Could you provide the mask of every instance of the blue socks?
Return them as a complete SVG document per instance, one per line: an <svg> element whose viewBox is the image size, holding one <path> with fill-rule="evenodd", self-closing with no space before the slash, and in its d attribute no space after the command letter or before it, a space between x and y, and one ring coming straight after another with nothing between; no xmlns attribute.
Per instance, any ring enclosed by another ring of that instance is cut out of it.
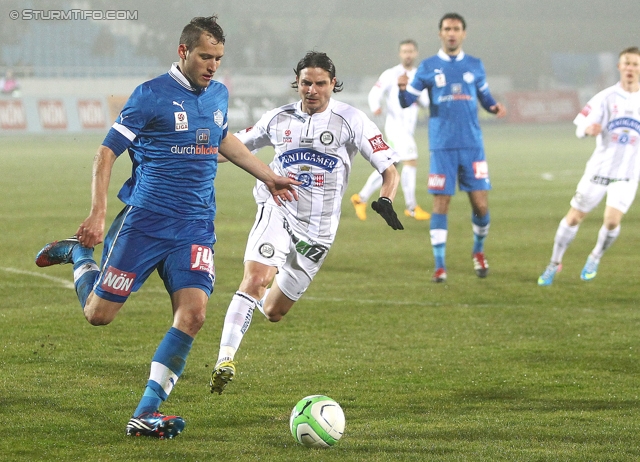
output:
<svg viewBox="0 0 640 462"><path fill-rule="evenodd" d="M490 215L488 210L486 216L480 217L472 213L472 225L474 236L473 254L484 251L484 242L489 230L490 220Z"/></svg>
<svg viewBox="0 0 640 462"><path fill-rule="evenodd" d="M430 222L430 235L436 269L441 268L446 269L445 263L446 245L448 230L448 216L445 214L441 214L433 213Z"/></svg>
<svg viewBox="0 0 640 462"><path fill-rule="evenodd" d="M93 248L88 248L81 245L76 245L73 249L72 256L74 275L74 285L78 298L83 309L84 309L88 297L92 290L99 273L99 269L93 257Z"/></svg>
<svg viewBox="0 0 640 462"><path fill-rule="evenodd" d="M430 222L430 235L436 269L441 268L446 269L445 262L447 236L448 232L448 216L444 214L433 213ZM484 216L480 217L472 213L472 225L474 237L473 249L473 253L483 252L484 248L484 242L489 230L490 224L490 215L488 211Z"/></svg>
<svg viewBox="0 0 640 462"><path fill-rule="evenodd" d="M150 374L148 382L141 400L133 415L136 417L143 413L157 411L161 403L166 400L185 367L187 357L191 349L194 338L173 327L167 333L159 345L152 360Z"/></svg>

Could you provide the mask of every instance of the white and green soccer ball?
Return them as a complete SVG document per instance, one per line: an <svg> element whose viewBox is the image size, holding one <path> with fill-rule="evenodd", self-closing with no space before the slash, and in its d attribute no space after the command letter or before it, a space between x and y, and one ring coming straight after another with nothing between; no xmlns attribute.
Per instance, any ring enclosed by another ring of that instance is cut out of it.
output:
<svg viewBox="0 0 640 462"><path fill-rule="evenodd" d="M345 418L343 410L337 402L327 396L321 395L312 395L304 398L298 402L291 412L290 421L290 429L295 441L307 447L316 448L327 448L336 444L343 434L345 426Z"/></svg>

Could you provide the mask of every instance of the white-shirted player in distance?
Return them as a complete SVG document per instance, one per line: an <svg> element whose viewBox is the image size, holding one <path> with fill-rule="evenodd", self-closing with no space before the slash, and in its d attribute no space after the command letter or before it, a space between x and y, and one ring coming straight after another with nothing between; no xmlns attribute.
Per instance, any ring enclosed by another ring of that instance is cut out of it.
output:
<svg viewBox="0 0 640 462"><path fill-rule="evenodd" d="M618 66L620 80L617 84L602 91L592 98L574 120L577 137L596 136L596 147L586 166L567 214L561 221L557 230L550 263L538 280L540 286L550 286L560 269L564 253L577 234L579 226L587 214L597 206L606 195L606 204L603 223L599 231L596 244L591 252L581 273L581 280L588 281L595 278L601 257L619 236L621 220L630 207L635 197L640 176L640 48L630 47L620 52Z"/></svg>
<svg viewBox="0 0 640 462"><path fill-rule="evenodd" d="M326 257L336 235L340 217L342 201L355 155L360 152L381 175L383 180L379 199L371 205L393 229L403 229L392 206L400 177L394 165L399 159L397 153L387 146L378 127L360 110L332 99L332 93L340 91L343 85L335 78L335 66L327 54L313 51L306 54L295 68L296 79L292 86L299 93L300 101L269 111L251 128L235 135L252 151L268 146L275 147L275 156L270 166L275 172L299 181L297 202L278 207L262 182L257 182L254 193L258 208L255 222L250 232L245 253L244 277L228 308L224 322L218 359L211 378L211 391L221 393L235 374L234 357L249 326L256 305L272 323L280 321L307 289Z"/></svg>
<svg viewBox="0 0 640 462"><path fill-rule="evenodd" d="M415 62L418 55L418 45L413 39L400 41L399 50L400 64L384 71L370 91L368 97L369 108L374 115L381 115L383 111L383 101L386 112L386 116L384 130L386 139L394 150L399 154L402 165L400 183L405 201L405 215L420 220L427 220L431 217L430 213L422 209L417 203L415 194L418 152L414 137L414 133L418 117L419 106L428 107L429 99L427 91L423 91L417 102L405 109L400 106L398 98L398 77L405 74L411 81L416 72ZM381 187L382 179L378 172L374 170L358 194L352 195L350 199L360 220L366 220L366 212L368 199Z"/></svg>

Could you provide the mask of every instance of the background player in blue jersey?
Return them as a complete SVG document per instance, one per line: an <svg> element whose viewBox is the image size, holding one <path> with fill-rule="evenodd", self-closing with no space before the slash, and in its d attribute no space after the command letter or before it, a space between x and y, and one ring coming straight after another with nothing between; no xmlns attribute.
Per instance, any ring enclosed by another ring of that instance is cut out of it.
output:
<svg viewBox="0 0 640 462"><path fill-rule="evenodd" d="M446 282L445 251L448 231L447 218L451 197L454 193L457 179L460 190L468 192L472 210L472 226L474 237L472 257L476 274L480 277L487 277L488 264L484 254L484 241L488 233L490 221L488 205L488 191L491 187L477 112L478 101L484 109L502 118L506 113L506 109L492 97L489 91L483 64L479 59L465 54L461 47L466 35L466 23L461 15L449 12L440 19L439 31L442 47L437 54L422 61L413 80L409 83L408 77L404 75L398 78L399 98L402 107L407 107L417 100L422 90L428 89L430 100L429 136L430 150L430 171L428 184L429 192L434 195L433 210L430 225L430 233L435 261L435 272L432 278L434 282Z"/></svg>
<svg viewBox="0 0 640 462"><path fill-rule="evenodd" d="M298 198L291 186L300 183L277 175L258 159L235 137L227 133L228 92L224 85L212 80L223 56L225 38L216 16L195 18L183 29L178 48L179 61L173 64L169 72L136 87L94 157L91 210L72 238L47 244L36 256L37 266L73 263L75 288L86 318L93 325L106 325L112 321L130 294L138 289L154 270L158 271L170 296L174 316L173 325L160 343L152 360L149 379L141 400L126 428L126 435L172 438L183 430L185 423L181 417L163 415L157 411L161 403L167 399L183 370L194 338L204 323L207 303L215 280L213 257L215 204L214 180L217 170L218 152L263 182L277 204ZM108 187L113 164L126 149L133 164L132 176L121 188L118 197L126 204L104 238L104 230ZM104 240L104 248L100 268L94 260L93 247Z"/></svg>

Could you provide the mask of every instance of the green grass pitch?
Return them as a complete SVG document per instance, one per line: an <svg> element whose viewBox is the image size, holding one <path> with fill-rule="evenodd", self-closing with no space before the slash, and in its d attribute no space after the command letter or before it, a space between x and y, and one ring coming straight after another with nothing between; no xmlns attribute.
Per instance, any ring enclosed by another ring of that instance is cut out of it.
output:
<svg viewBox="0 0 640 462"><path fill-rule="evenodd" d="M244 244L255 213L251 177L233 165L222 165L216 182L218 198L215 256L217 280L204 327L196 340L185 371L162 411L182 415L188 423L182 436L171 441L125 438L124 430L145 386L152 354L171 323L170 303L158 277L153 275L140 292L132 296L111 326L93 328L84 319L71 286L71 267L36 268L32 258L45 242L70 236L88 213L92 157L103 136L0 137L0 459L8 461L61 460L110 461L142 460L227 461L463 461L639 460L640 452L638 271L640 241L638 203L624 219L621 237L602 259L597 279L585 284L578 276L601 224L603 205L588 217L565 257L564 268L551 287L539 288L535 282L549 260L554 234L595 142L575 139L571 124L530 126L486 125L484 132L493 188L490 195L491 229L486 246L491 275L482 281L474 275L471 257L470 209L466 195L458 193L451 204L447 253L449 281L439 286L430 282L433 265L427 222L412 221L402 215L402 192L394 203L406 230L393 232L371 209L367 222L358 221L347 198L359 189L372 169L359 156L343 204L343 217L334 246L311 288L280 324L269 323L258 313L238 353L238 377L221 396L210 394L208 386L226 308L241 279ZM288 429L289 413L298 400L309 394L326 394L341 403L347 419L343 440L329 450L310 450L295 444ZM419 128L418 202L429 211L432 199L426 193L428 154L425 128ZM116 164L108 220L122 208L115 195L130 170L130 161L124 156Z"/></svg>

